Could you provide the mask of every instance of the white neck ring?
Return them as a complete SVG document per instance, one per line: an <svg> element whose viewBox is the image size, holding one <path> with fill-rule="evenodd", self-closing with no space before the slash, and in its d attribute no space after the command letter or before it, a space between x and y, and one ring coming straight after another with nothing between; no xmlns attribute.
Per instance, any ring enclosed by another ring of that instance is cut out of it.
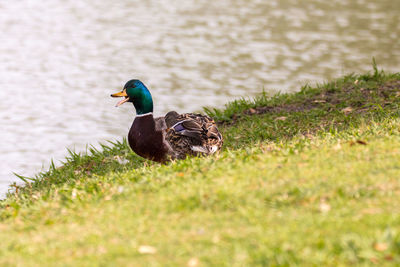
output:
<svg viewBox="0 0 400 267"><path fill-rule="evenodd" d="M141 114L137 114L136 117L142 117L146 116L151 115L154 113L152 112L148 112L150 113Z"/></svg>

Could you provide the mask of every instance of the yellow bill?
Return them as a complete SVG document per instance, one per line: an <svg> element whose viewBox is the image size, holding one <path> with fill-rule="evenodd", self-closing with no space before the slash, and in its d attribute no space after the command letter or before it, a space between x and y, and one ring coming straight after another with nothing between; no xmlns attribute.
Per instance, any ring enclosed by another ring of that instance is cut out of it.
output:
<svg viewBox="0 0 400 267"><path fill-rule="evenodd" d="M111 94L111 97L124 97L126 98L122 100L117 103L116 106L117 107L121 105L130 100L129 96L127 94L125 89L122 91L117 93Z"/></svg>

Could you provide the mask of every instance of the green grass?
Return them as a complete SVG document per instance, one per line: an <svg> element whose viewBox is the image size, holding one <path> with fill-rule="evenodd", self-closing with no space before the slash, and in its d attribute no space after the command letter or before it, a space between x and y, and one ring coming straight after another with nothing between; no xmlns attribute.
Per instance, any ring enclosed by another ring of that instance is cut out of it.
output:
<svg viewBox="0 0 400 267"><path fill-rule="evenodd" d="M49 171L30 178L24 178L28 183L22 187L17 186L0 205L0 265L135 266L302 266L400 265L400 74L387 74L375 68L373 73L347 76L331 82L313 87L305 86L297 93L268 97L265 93L254 99L243 99L229 103L222 109L206 109L219 123L225 139L224 149L220 154L206 158L191 158L162 165L143 160L132 153L125 141L112 143L99 150L91 149L84 155L71 152L64 165L58 168L53 165Z"/></svg>

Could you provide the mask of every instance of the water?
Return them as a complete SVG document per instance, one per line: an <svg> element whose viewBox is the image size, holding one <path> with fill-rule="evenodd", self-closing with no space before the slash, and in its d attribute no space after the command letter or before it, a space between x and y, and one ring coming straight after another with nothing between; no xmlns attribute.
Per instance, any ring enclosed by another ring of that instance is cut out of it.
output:
<svg viewBox="0 0 400 267"><path fill-rule="evenodd" d="M400 55L400 1L350 0L333 1L317 0L300 1L290 0L207 0L113 1L20 0L0 3L0 125L1 129L0 162L0 193L4 193L10 183L19 180L12 175L13 171L23 175L32 175L48 165L51 158L59 160L64 157L67 148L83 151L87 143L94 144L103 140L119 139L127 133L135 112L130 105L114 108L116 100L109 97L110 93L117 91L130 78L139 78L149 86L154 97L156 114L160 115L172 109L179 111L198 111L203 106L219 106L236 97L255 95L264 89L292 91L308 81L323 81L346 73L370 70L372 56L376 58L379 65L389 71L399 71Z"/></svg>

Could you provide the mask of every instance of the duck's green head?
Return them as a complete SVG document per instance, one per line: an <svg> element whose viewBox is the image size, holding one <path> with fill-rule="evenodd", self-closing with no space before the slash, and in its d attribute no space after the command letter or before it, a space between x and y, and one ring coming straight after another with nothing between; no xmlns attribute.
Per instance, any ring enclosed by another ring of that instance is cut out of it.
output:
<svg viewBox="0 0 400 267"><path fill-rule="evenodd" d="M127 102L132 102L135 107L136 111L138 115L145 114L153 111L153 104L152 97L149 90L147 88L140 80L134 79L127 82L121 92L110 95L113 97L126 97L116 104L117 107Z"/></svg>

